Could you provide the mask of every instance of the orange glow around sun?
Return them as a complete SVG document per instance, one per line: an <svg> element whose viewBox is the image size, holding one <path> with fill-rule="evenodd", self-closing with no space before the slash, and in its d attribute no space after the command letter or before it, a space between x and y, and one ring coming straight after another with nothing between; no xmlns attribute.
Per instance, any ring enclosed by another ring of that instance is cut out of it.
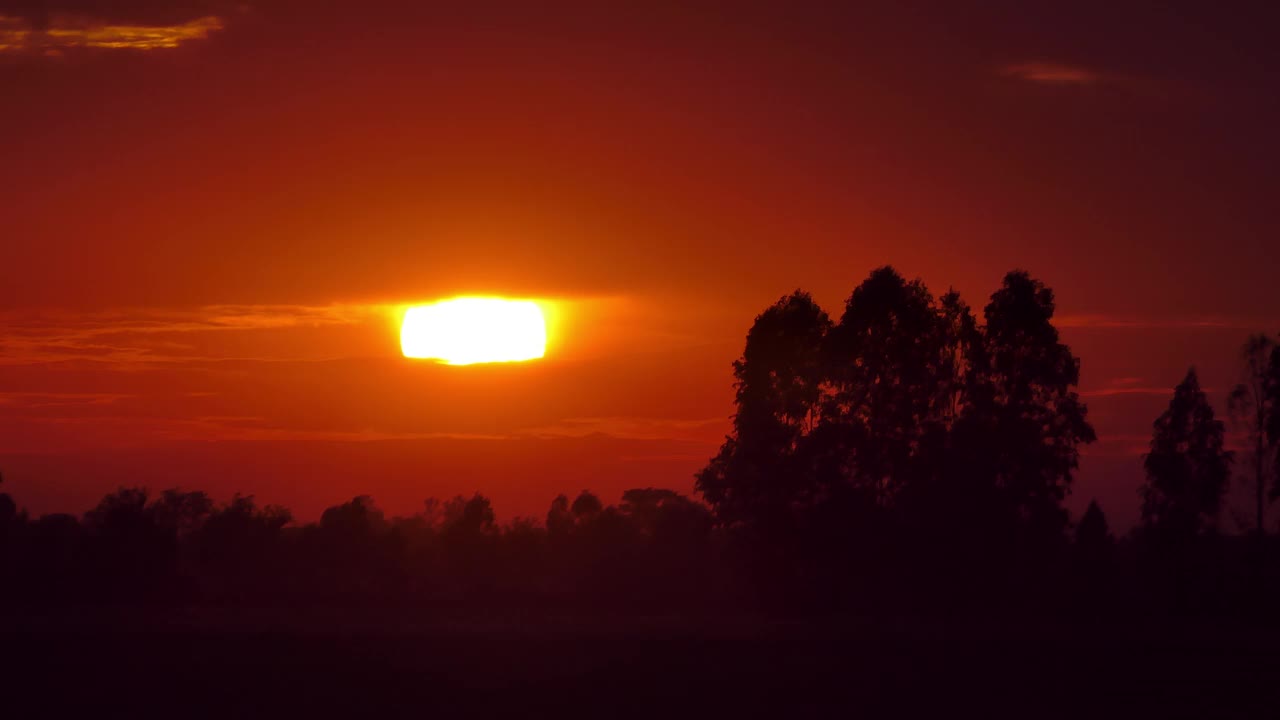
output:
<svg viewBox="0 0 1280 720"><path fill-rule="evenodd" d="M404 357L434 359L450 365L524 361L542 358L545 354L547 338L546 323L541 307L534 301L486 297L461 297L410 307L405 311L401 328L401 346Z"/></svg>

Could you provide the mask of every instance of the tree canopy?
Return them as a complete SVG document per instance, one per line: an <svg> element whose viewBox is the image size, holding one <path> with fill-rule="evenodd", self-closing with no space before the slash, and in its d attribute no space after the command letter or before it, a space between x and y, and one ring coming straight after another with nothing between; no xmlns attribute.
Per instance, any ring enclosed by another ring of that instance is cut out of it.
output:
<svg viewBox="0 0 1280 720"><path fill-rule="evenodd" d="M1175 390L1168 408L1155 422L1149 453L1144 458L1146 481L1142 489L1142 516L1145 526L1182 534L1197 534L1214 526L1230 476L1233 454L1224 448L1224 424L1215 418L1213 410L1199 384L1197 373L1193 367Z"/></svg>
<svg viewBox="0 0 1280 720"><path fill-rule="evenodd" d="M982 324L954 290L936 299L920 280L907 280L890 266L874 270L849 296L839 322L834 325L808 294L796 290L759 314L749 332L742 357L734 365L737 390L733 432L697 479L696 487L724 525L748 528L766 536L788 534L791 527L825 517L840 523L938 510L925 507L943 497L955 509L957 503L1003 508L1003 523L1047 536L1060 536L1067 519L1061 506L1078 464L1079 446L1096 439L1078 394L1079 361L1060 339L1052 321L1055 308L1052 290L1022 270L1009 273L984 310Z"/></svg>

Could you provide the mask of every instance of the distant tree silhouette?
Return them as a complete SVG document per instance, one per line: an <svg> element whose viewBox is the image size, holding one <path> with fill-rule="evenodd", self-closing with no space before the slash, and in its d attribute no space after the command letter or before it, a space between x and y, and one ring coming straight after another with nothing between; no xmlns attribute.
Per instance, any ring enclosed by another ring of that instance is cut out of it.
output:
<svg viewBox="0 0 1280 720"><path fill-rule="evenodd" d="M1090 609L1101 608L1108 599L1102 595L1104 590L1111 583L1114 566L1116 541L1109 529L1105 515L1096 500L1091 501L1076 527L1074 547L1074 559L1080 600L1088 604Z"/></svg>
<svg viewBox="0 0 1280 720"><path fill-rule="evenodd" d="M283 563L282 531L293 520L289 510L277 506L257 507L253 497L236 494L230 502L212 509L201 526L192 533L193 561L196 571L206 582L205 590L220 600L245 600L258 589L272 584Z"/></svg>
<svg viewBox="0 0 1280 720"><path fill-rule="evenodd" d="M84 527L75 516L68 514L50 514L39 517L27 527L22 546L22 556L13 563L17 580L12 589L24 593L26 600L43 605L91 603L105 599L100 591L92 585L96 579L96 569L89 563L95 559L88 554Z"/></svg>
<svg viewBox="0 0 1280 720"><path fill-rule="evenodd" d="M3 542L7 538L11 527L19 517L17 505L8 493L0 493L0 542ZM0 485L3 485L3 475L0 473Z"/></svg>
<svg viewBox="0 0 1280 720"><path fill-rule="evenodd" d="M692 549L706 540L712 524L712 519L706 507L669 489L651 488L638 488L624 491L618 511L632 523L641 537L663 546Z"/></svg>
<svg viewBox="0 0 1280 720"><path fill-rule="evenodd" d="M163 524L154 504L149 504L149 493L145 488L121 488L104 497L96 507L85 514L84 525L92 540L90 559L97 574L94 586L112 600L154 599L171 590L177 574L178 556L178 541L176 529Z"/></svg>
<svg viewBox="0 0 1280 720"><path fill-rule="evenodd" d="M553 500L545 518L545 527L549 535L558 537L566 535L572 530L574 523L573 516L570 511L569 501L566 495L560 493Z"/></svg>
<svg viewBox="0 0 1280 720"><path fill-rule="evenodd" d="M569 510L576 526L589 522L603 511L603 505L597 496L585 489L575 498Z"/></svg>
<svg viewBox="0 0 1280 720"><path fill-rule="evenodd" d="M0 493L0 576L3 576L10 567L13 561L11 557L14 552L26 519L19 511L16 502L6 493ZM3 475L0 475L0 484L3 484Z"/></svg>
<svg viewBox="0 0 1280 720"><path fill-rule="evenodd" d="M356 536L368 536L378 531L385 522L383 513L378 509L370 496L363 495L353 498L350 502L328 508L322 514L320 520L320 528L325 531L343 535Z"/></svg>
<svg viewBox="0 0 1280 720"><path fill-rule="evenodd" d="M1090 553L1095 553L1103 551L1113 545L1115 540L1110 531L1105 515L1096 500L1091 500L1076 529L1076 536L1075 541L1077 546Z"/></svg>
<svg viewBox="0 0 1280 720"><path fill-rule="evenodd" d="M187 492L174 488L163 491L152 503L150 511L160 525L180 536L184 536L198 529L213 511L214 505L208 495L201 491Z"/></svg>
<svg viewBox="0 0 1280 720"><path fill-rule="evenodd" d="M479 493L475 493L469 498L459 495L444 502L438 535L445 568L453 583L453 590L465 598L492 593L496 582L492 572L498 554L499 528L495 521L495 514L489 499Z"/></svg>
<svg viewBox="0 0 1280 720"><path fill-rule="evenodd" d="M8 493L0 493L0 522L7 522L13 519L17 514L17 508L16 504ZM0 485L3 485L3 474L0 474Z"/></svg>
<svg viewBox="0 0 1280 720"><path fill-rule="evenodd" d="M445 503L441 528L444 533L465 537L474 537L491 534L496 531L495 515L490 500L476 492L470 499L458 495Z"/></svg>
<svg viewBox="0 0 1280 720"><path fill-rule="evenodd" d="M1176 388L1168 409L1155 421L1150 451L1144 458L1146 481L1142 488L1142 520L1147 527L1179 535L1196 535L1214 526L1230 476L1233 454L1224 448L1224 423L1215 419L1213 410L1200 386L1194 367Z"/></svg>
<svg viewBox="0 0 1280 720"><path fill-rule="evenodd" d="M1272 367L1280 367L1280 355L1270 338L1262 334L1256 334L1249 337L1241 349L1242 379L1232 390L1229 396L1229 408L1232 418L1246 430L1248 436L1255 494L1255 532L1260 536L1265 533L1265 508L1270 484L1270 497L1274 499L1278 490L1268 479L1280 461L1275 439L1280 437L1280 425L1275 426L1274 432L1270 432L1280 410L1280 390L1276 387L1280 379L1280 372L1273 371Z"/></svg>
<svg viewBox="0 0 1280 720"><path fill-rule="evenodd" d="M1233 454L1224 448L1224 431L1200 387L1193 368L1175 389L1168 408L1154 423L1150 451L1144 456L1145 482L1142 488L1142 530L1137 534L1144 583L1153 603L1181 611L1200 611L1219 606L1222 598L1225 547L1216 526L1222 499L1230 479ZM1248 544L1253 551L1244 556L1251 566L1255 600L1259 584L1257 542Z"/></svg>
<svg viewBox="0 0 1280 720"><path fill-rule="evenodd" d="M616 510L618 526L614 531L616 539L630 546L630 567L614 582L622 591L649 605L669 606L687 604L700 587L705 587L712 562L711 536L714 517L706 506L671 490L655 488L633 488L625 491Z"/></svg>
<svg viewBox="0 0 1280 720"><path fill-rule="evenodd" d="M1272 450L1271 454L1273 478L1280 477L1280 345L1272 345L1265 384L1266 426L1267 441ZM1280 484L1273 483L1270 492L1270 499L1274 501L1280 496Z"/></svg>
<svg viewBox="0 0 1280 720"><path fill-rule="evenodd" d="M328 508L322 513L318 525L304 528L298 551L303 555L306 569L314 574L303 581L318 596L327 597L336 603L345 604L367 597L385 597L397 591L402 579L401 571L404 548L401 538L392 532L392 527L371 497L362 495L346 503Z"/></svg>

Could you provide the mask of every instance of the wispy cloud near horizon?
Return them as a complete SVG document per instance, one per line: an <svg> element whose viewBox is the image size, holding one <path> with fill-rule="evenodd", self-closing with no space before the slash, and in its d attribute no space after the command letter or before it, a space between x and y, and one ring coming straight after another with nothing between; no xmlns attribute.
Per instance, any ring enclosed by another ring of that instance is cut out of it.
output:
<svg viewBox="0 0 1280 720"><path fill-rule="evenodd" d="M999 68L999 74L1006 77L1039 84L1069 86L1088 86L1097 84L1103 80L1104 76L1098 72L1080 65L1043 61L1024 61L1007 64Z"/></svg>
<svg viewBox="0 0 1280 720"><path fill-rule="evenodd" d="M1280 320L1256 317L1193 316L1189 317L1149 317L1130 315L1087 314L1069 314L1055 317L1054 324L1060 328L1105 329L1122 329L1229 330L1266 331L1273 325L1280 325Z"/></svg>
<svg viewBox="0 0 1280 720"><path fill-rule="evenodd" d="M15 407L25 409L40 408L81 407L88 405L107 405L132 396L124 393L38 392L21 391L23 392L0 392L0 406Z"/></svg>
<svg viewBox="0 0 1280 720"><path fill-rule="evenodd" d="M115 23L82 15L66 14L53 14L45 26L39 26L27 18L10 15L0 15L0 53L56 56L70 50L123 50L146 51L173 49L190 42L205 39L226 27L223 18L215 15L208 15L173 24L141 24Z"/></svg>
<svg viewBox="0 0 1280 720"><path fill-rule="evenodd" d="M392 317L397 306L382 304L346 304L323 305L213 305L187 309L159 310L123 310L84 314L51 313L29 314L0 314L0 365L24 365L83 360L129 365L136 365L212 359L194 352L189 338L203 334L363 325ZM292 356L277 359L303 359Z"/></svg>
<svg viewBox="0 0 1280 720"><path fill-rule="evenodd" d="M622 439L645 440L677 440L718 443L728 430L729 420L722 417L700 418L668 418L611 416L607 417L583 417L565 418L554 424L520 430L517 435L541 439L560 438L577 438L598 435Z"/></svg>

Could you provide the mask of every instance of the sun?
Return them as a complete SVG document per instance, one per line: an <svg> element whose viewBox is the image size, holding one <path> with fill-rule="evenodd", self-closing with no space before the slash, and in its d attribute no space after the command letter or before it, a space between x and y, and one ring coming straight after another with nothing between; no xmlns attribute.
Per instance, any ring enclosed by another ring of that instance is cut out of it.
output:
<svg viewBox="0 0 1280 720"><path fill-rule="evenodd" d="M405 312L401 328L401 346L403 355L410 358L435 359L451 365L466 365L482 363L527 361L542 358L545 354L547 334L545 317L537 302L489 297L458 297L424 305L409 307Z"/></svg>

